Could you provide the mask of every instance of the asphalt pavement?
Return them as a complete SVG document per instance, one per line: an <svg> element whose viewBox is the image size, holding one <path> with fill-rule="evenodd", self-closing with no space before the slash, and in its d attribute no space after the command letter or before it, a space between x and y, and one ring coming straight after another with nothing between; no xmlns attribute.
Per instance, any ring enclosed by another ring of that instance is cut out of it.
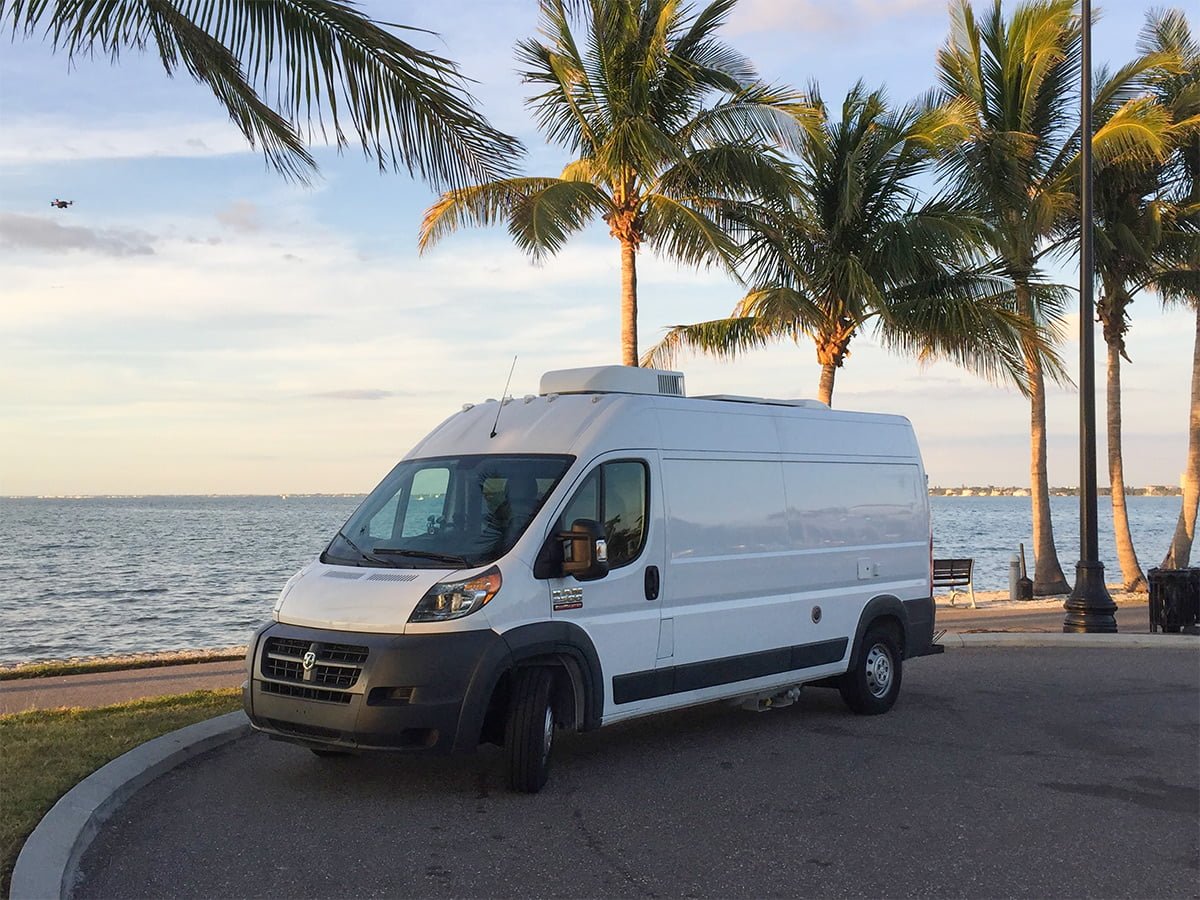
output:
<svg viewBox="0 0 1200 900"><path fill-rule="evenodd" d="M327 759L254 735L198 757L142 788L105 824L84 858L75 897L491 897L502 896L829 897L929 896L944 897L1198 897L1200 891L1200 657L1195 650L1091 649L965 649L906 663L901 699L887 716L856 717L844 709L835 691L808 688L794 706L761 714L716 704L559 739L549 785L538 796L514 795L504 789L503 756L493 748L468 757L379 756Z"/></svg>
<svg viewBox="0 0 1200 900"><path fill-rule="evenodd" d="M188 664L54 677L0 681L0 715L28 710L76 706L92 707L200 690L212 690L239 686L245 678L244 664L241 660L211 663ZM1023 604L986 602L980 609L971 610L962 597L958 607L948 607L939 596L937 627L960 633L986 631L1060 632L1064 614L1060 600L1041 600ZM1120 633L1144 633L1148 631L1148 615L1146 603L1119 605L1116 616Z"/></svg>

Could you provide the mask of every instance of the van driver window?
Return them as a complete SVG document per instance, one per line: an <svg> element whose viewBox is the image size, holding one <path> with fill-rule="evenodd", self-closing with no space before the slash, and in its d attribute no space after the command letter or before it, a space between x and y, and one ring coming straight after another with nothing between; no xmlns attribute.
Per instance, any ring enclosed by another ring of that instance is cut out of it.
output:
<svg viewBox="0 0 1200 900"><path fill-rule="evenodd" d="M630 564L640 554L644 541L647 503L647 477L645 464L635 461L621 461L602 464L588 476L569 502L558 524L559 530L567 530L577 519L591 519L603 525L607 542L610 569Z"/></svg>

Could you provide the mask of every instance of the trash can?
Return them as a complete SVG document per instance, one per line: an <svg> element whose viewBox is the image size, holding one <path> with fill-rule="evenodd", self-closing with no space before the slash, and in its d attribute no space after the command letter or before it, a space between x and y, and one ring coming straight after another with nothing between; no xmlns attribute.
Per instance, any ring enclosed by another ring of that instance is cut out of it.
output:
<svg viewBox="0 0 1200 900"><path fill-rule="evenodd" d="M1200 633L1200 568L1174 569L1151 568L1148 573L1150 630L1174 633L1185 630L1191 633Z"/></svg>

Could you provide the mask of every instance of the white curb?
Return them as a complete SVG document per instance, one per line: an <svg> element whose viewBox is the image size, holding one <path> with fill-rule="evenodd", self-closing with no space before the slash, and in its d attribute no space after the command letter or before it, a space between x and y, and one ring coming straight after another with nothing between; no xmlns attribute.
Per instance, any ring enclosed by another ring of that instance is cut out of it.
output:
<svg viewBox="0 0 1200 900"><path fill-rule="evenodd" d="M17 859L10 886L10 900L49 900L69 897L73 888L79 862L101 826L124 801L149 782L194 756L249 734L251 729L244 713L237 711L188 726L148 741L106 764L66 793L42 819L24 844Z"/></svg>
<svg viewBox="0 0 1200 900"><path fill-rule="evenodd" d="M1111 633L1090 634L1086 633L983 632L979 633L947 633L937 641L948 649L1041 647L1039 648L1085 648L1200 649L1200 640L1197 636L1181 634Z"/></svg>

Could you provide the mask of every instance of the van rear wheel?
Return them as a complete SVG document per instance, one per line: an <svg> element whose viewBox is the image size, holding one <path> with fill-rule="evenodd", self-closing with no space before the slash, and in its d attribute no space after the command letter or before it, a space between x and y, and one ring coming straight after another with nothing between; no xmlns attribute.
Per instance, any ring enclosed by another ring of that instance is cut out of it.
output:
<svg viewBox="0 0 1200 900"><path fill-rule="evenodd" d="M838 687L844 701L851 710L860 715L875 715L884 713L891 709L899 693L902 676L902 656L897 639L892 629L882 625L871 625L864 635L857 660L851 669L841 677Z"/></svg>
<svg viewBox="0 0 1200 900"><path fill-rule="evenodd" d="M524 793L537 793L545 784L548 776L555 724L553 705L554 675L548 668L529 668L517 670L505 733L509 767L509 785L512 790Z"/></svg>

